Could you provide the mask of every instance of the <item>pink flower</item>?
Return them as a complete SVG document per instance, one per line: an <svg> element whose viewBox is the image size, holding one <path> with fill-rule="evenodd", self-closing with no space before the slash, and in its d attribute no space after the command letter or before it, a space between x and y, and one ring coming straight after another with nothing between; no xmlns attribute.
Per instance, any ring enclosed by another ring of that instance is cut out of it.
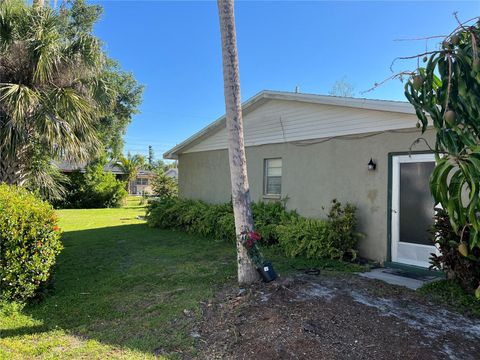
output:
<svg viewBox="0 0 480 360"><path fill-rule="evenodd" d="M249 233L249 238L253 240L253 241L257 241L261 240L261 236L256 232L253 231Z"/></svg>

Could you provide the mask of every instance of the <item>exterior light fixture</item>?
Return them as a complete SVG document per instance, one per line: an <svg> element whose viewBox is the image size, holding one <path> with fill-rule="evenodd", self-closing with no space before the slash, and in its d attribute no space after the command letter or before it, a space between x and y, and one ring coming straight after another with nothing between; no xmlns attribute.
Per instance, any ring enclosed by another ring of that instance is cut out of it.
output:
<svg viewBox="0 0 480 360"><path fill-rule="evenodd" d="M371 171L377 170L376 169L376 163L374 163L372 158L371 158L367 165L368 166L368 170Z"/></svg>

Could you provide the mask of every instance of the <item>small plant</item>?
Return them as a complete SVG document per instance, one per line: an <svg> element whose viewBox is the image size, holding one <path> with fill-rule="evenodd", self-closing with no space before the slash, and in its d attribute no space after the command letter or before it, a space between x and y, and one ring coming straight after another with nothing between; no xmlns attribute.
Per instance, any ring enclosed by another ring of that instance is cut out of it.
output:
<svg viewBox="0 0 480 360"><path fill-rule="evenodd" d="M330 230L329 231L330 240L334 247L342 251L344 257L349 256L351 260L355 260L357 253L355 249L359 238L360 238L364 235L355 231L358 222L356 216L356 207L349 203L342 207L342 204L336 199L331 200L331 207L327 217L328 217Z"/></svg>
<svg viewBox="0 0 480 360"><path fill-rule="evenodd" d="M6 185L0 185L0 300L22 302L34 297L50 278L51 272L56 260L56 256L60 253L62 246L60 239L61 234L53 208L46 202L39 199L25 189Z"/></svg>

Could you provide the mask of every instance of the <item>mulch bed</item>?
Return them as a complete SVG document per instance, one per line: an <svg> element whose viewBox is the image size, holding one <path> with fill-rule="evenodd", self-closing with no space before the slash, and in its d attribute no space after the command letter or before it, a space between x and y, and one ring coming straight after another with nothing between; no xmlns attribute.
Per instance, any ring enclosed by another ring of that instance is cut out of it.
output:
<svg viewBox="0 0 480 360"><path fill-rule="evenodd" d="M223 291L211 302L204 306L202 322L198 323L192 334L197 340L198 358L213 359L429 359L480 359L480 320L466 317L446 308L427 302L413 291L353 275L331 276L316 276L300 275L283 279L267 284L257 284L247 289L230 288Z"/></svg>

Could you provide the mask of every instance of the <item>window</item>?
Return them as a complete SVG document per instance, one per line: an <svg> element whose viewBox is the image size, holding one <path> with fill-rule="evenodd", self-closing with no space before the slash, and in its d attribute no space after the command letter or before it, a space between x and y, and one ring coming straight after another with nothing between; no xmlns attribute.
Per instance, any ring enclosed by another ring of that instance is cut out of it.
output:
<svg viewBox="0 0 480 360"><path fill-rule="evenodd" d="M275 159L265 159L264 164L264 195L281 195L281 188L282 166L282 158L277 158Z"/></svg>
<svg viewBox="0 0 480 360"><path fill-rule="evenodd" d="M136 185L148 185L148 179L144 178L136 178Z"/></svg>

